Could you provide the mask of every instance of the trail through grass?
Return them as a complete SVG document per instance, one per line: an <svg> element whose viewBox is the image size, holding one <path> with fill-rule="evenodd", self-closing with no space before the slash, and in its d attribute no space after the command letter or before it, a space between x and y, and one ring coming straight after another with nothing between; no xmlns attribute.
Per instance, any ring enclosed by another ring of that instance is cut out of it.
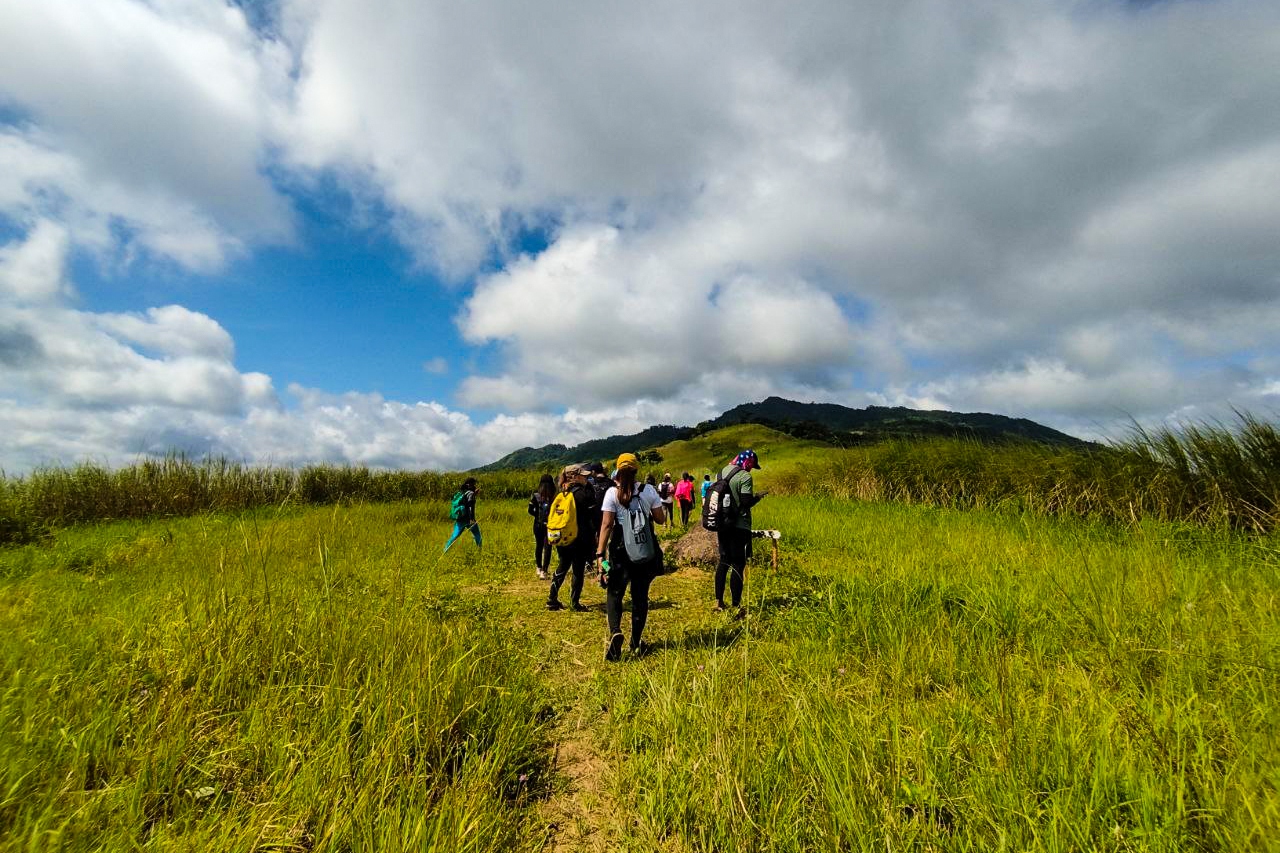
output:
<svg viewBox="0 0 1280 853"><path fill-rule="evenodd" d="M465 539L440 557L447 526L443 501L248 513L62 530L49 542L0 552L0 850L94 849L835 851L840 850L1268 850L1280 836L1280 555L1277 541L1151 523L1131 528L1022 516L775 495L761 505L757 523L784 531L781 568L752 563L745 620L713 612L710 573L690 568L655 581L647 637L656 647L649 657L605 664L603 592L588 579L585 613L545 611L546 585L534 577L528 519L520 501L483 501L484 552Z"/></svg>

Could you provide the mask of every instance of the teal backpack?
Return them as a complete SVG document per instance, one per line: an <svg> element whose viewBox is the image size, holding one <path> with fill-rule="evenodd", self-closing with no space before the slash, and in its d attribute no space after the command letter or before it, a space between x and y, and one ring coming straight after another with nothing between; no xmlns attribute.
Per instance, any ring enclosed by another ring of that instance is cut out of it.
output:
<svg viewBox="0 0 1280 853"><path fill-rule="evenodd" d="M459 521L466 517L467 511L465 504L465 494L462 490L455 493L452 499L450 514L450 520Z"/></svg>

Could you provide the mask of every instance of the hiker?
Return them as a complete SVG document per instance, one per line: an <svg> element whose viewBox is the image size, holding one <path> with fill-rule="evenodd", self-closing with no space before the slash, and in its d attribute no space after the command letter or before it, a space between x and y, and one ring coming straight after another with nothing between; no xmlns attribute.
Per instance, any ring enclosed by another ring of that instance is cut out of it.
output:
<svg viewBox="0 0 1280 853"><path fill-rule="evenodd" d="M675 497L679 504L682 522L682 526L687 529L690 513L694 505L693 477L689 472L684 472L675 487Z"/></svg>
<svg viewBox="0 0 1280 853"><path fill-rule="evenodd" d="M567 544L556 546L558 564L551 581L546 608L553 611L563 610L563 606L558 597L560 589L566 577L571 574L570 609L579 612L587 610L580 602L585 576L586 566L591 560L599 524L599 508L592 488L588 483L589 467L573 463L563 469L560 476L560 492L572 496L576 518L576 533L572 541Z"/></svg>
<svg viewBox="0 0 1280 853"><path fill-rule="evenodd" d="M740 451L733 463L723 468L720 477L727 480L735 515L732 523L716 531L719 559L715 575L716 610L727 610L724 600L725 582L728 575L732 607L738 615L742 615L741 604L746 563L751 554L751 509L766 493L755 494L751 471L761 468L757 455L752 449Z"/></svg>
<svg viewBox="0 0 1280 853"><path fill-rule="evenodd" d="M704 504L707 498L707 494L712 485L713 485L710 474L704 474L704 480L701 486L701 499Z"/></svg>
<svg viewBox="0 0 1280 853"><path fill-rule="evenodd" d="M675 489L675 485L671 481L671 474L668 472L663 474L663 481L657 487L658 494L662 502L664 511L667 519L666 524L669 525L673 522L673 506Z"/></svg>
<svg viewBox="0 0 1280 853"><path fill-rule="evenodd" d="M619 661L625 638L621 631L623 598L630 584L632 611L631 618L630 651L636 655L644 654L650 648L641 639L647 617L649 587L659 568L658 551L654 522L661 523L666 519L661 500L653 488L637 483L638 459L633 453L623 453L618 457L615 485L606 492L595 558L601 584L606 588L606 608L609 636L605 657L607 661Z"/></svg>
<svg viewBox="0 0 1280 853"><path fill-rule="evenodd" d="M468 477L461 485L452 500L450 515L454 522L454 528L442 552L446 552L464 531L470 530L478 548L482 548L482 535L476 516L476 502L478 486L475 477Z"/></svg>
<svg viewBox="0 0 1280 853"><path fill-rule="evenodd" d="M547 540L547 519L551 503L556 493L556 483L550 474L543 474L536 490L532 493L528 507L528 514L533 517L533 533L535 540L535 566L538 578L547 581L552 551L552 547Z"/></svg>
<svg viewBox="0 0 1280 853"><path fill-rule="evenodd" d="M613 479L607 474L602 463L594 461L587 466L589 470L588 481L594 492L597 513L599 513L607 490L614 485ZM597 532L599 519L597 515Z"/></svg>

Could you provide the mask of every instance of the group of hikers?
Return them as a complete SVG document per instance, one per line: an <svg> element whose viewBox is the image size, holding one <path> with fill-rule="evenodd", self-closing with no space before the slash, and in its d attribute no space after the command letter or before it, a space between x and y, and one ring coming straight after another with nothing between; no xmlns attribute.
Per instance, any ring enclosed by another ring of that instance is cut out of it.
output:
<svg viewBox="0 0 1280 853"><path fill-rule="evenodd" d="M667 473L659 484L651 474L645 481L639 478L639 459L633 452L619 455L613 472L607 475L601 462L565 465L557 479L545 473L529 500L528 511L533 518L537 577L549 581L547 610L564 610L559 591L569 578L569 610L585 611L581 598L589 564L606 595L605 606L609 636L604 659L619 661L625 644L636 657L650 650L642 638L648 612L650 584L666 569L654 526L671 524L675 504L679 504L682 522L686 527L695 503L695 478L686 471L675 484ZM755 491L751 472L761 467L756 452L745 448L720 472L717 481L705 474L699 495L703 505L702 525L717 534L718 554L715 582L716 609L741 615L745 567L751 552L751 509L766 493ZM467 530L480 548L483 542L476 516L477 480L468 477L454 496L450 513L455 526L445 546L446 551ZM623 601L629 587L632 600L630 638L622 633ZM557 554L556 568L551 570L552 548ZM725 603L726 581L730 598Z"/></svg>

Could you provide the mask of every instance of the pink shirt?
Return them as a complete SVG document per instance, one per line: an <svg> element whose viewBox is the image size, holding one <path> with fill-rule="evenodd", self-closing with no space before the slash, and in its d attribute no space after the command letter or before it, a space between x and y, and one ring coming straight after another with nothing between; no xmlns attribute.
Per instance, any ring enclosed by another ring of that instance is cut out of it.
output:
<svg viewBox="0 0 1280 853"><path fill-rule="evenodd" d="M693 502L693 483L687 480L682 480L675 486L675 499Z"/></svg>

